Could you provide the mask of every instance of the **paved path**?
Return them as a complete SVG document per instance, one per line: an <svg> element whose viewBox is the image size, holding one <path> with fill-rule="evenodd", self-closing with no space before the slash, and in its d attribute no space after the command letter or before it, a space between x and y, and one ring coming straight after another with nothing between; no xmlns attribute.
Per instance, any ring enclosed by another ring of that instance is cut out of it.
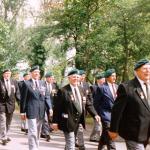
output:
<svg viewBox="0 0 150 150"><path fill-rule="evenodd" d="M11 127L10 137L12 137L12 141L10 142L5 146L4 146L0 144L0 150L28 150L27 139L27 135L20 131L20 127L19 114L15 113L13 119L13 121ZM64 148L64 139L63 135L61 131L53 132L51 136L52 138L50 142L47 142L43 139L40 140L40 146L39 150L63 150ZM85 132L85 140L86 150L97 150L97 143L93 142L89 142L89 135L91 132L91 127L89 126ZM116 142L117 150L126 150L126 148L124 142ZM146 150L150 150L150 146L149 148Z"/></svg>

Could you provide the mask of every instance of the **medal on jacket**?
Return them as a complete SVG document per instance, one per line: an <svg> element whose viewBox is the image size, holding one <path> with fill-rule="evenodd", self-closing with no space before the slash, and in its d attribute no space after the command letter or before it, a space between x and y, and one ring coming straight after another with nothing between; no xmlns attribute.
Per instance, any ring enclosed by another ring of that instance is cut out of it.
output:
<svg viewBox="0 0 150 150"><path fill-rule="evenodd" d="M83 100L84 105L86 102L86 97L84 95L83 98L82 97Z"/></svg>
<svg viewBox="0 0 150 150"><path fill-rule="evenodd" d="M140 92L140 98L143 99L144 99L144 96L143 92Z"/></svg>
<svg viewBox="0 0 150 150"><path fill-rule="evenodd" d="M71 100L74 101L75 100L73 94L69 95L71 96Z"/></svg>

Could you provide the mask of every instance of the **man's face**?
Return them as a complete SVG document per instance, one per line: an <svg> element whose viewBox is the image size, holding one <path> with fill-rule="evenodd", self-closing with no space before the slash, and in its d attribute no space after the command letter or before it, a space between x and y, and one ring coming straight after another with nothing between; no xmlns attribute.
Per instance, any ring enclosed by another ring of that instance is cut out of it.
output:
<svg viewBox="0 0 150 150"><path fill-rule="evenodd" d="M102 78L97 80L97 84L101 85L105 83L105 78Z"/></svg>
<svg viewBox="0 0 150 150"><path fill-rule="evenodd" d="M76 74L68 76L69 83L73 85L74 86L80 85L79 84L79 82L80 76Z"/></svg>
<svg viewBox="0 0 150 150"><path fill-rule="evenodd" d="M24 75L24 80L29 80L30 79L30 75L26 75L25 77Z"/></svg>
<svg viewBox="0 0 150 150"><path fill-rule="evenodd" d="M81 75L80 79L82 82L85 81L86 75L84 74L82 75Z"/></svg>
<svg viewBox="0 0 150 150"><path fill-rule="evenodd" d="M146 81L150 80L150 64L147 64L143 65L143 66L139 68L135 71L138 77L142 80L146 82Z"/></svg>
<svg viewBox="0 0 150 150"><path fill-rule="evenodd" d="M12 72L8 71L4 73L3 74L3 78L7 80L10 79L11 75L11 73Z"/></svg>
<svg viewBox="0 0 150 150"><path fill-rule="evenodd" d="M34 80L38 80L40 77L40 71L39 70L35 70L31 72L31 75Z"/></svg>
<svg viewBox="0 0 150 150"><path fill-rule="evenodd" d="M111 73L113 74L106 79L109 83L111 83L112 84L116 82L116 73Z"/></svg>
<svg viewBox="0 0 150 150"><path fill-rule="evenodd" d="M54 77L52 75L51 77L47 77L46 80L48 83L53 83Z"/></svg>

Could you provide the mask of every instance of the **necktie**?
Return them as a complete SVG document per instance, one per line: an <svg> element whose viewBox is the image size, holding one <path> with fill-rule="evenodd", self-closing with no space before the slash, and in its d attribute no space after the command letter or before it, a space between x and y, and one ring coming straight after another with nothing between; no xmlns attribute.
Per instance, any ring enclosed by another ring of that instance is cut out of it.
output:
<svg viewBox="0 0 150 150"><path fill-rule="evenodd" d="M8 80L6 80L6 87L9 97L11 93L10 85Z"/></svg>
<svg viewBox="0 0 150 150"><path fill-rule="evenodd" d="M38 88L38 81L35 80L35 86L37 90Z"/></svg>
<svg viewBox="0 0 150 150"><path fill-rule="evenodd" d="M75 102L79 112L82 113L82 108L80 102L79 96L78 95L77 90L78 89L74 88L75 98Z"/></svg>
<svg viewBox="0 0 150 150"><path fill-rule="evenodd" d="M148 83L144 83L146 87L146 92L147 100L150 107L150 85L149 87Z"/></svg>
<svg viewBox="0 0 150 150"><path fill-rule="evenodd" d="M114 86L114 84L112 84L112 87L114 100L116 99L116 90Z"/></svg>

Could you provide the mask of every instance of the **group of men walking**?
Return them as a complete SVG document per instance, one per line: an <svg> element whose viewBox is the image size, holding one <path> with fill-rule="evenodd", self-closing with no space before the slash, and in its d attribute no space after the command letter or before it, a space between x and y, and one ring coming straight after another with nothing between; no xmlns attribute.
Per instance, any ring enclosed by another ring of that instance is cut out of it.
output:
<svg viewBox="0 0 150 150"><path fill-rule="evenodd" d="M116 71L113 69L109 69L102 73L96 76L97 81L95 85L91 86L85 81L85 73L83 70L73 69L67 74L68 84L61 88L58 88L50 71L45 74L45 80L40 80L40 70L38 66L31 67L30 74L24 74L24 80L19 82L11 79L11 71L8 69L3 71L1 80L0 81L0 139L2 140L2 144L5 145L11 140L9 136L9 131L14 110L15 110L15 99L19 103L22 123L21 129L25 131L28 135L28 140L29 150L38 150L40 136L44 136L48 142L50 139L50 130L62 130L65 138L65 150L75 150L75 146L80 150L85 150L86 148L84 142L84 136L83 132L85 127L85 119L87 112L93 117L94 121L93 130L90 137L90 141L98 141L98 150L103 150L105 146L109 150L116 150L114 139L119 135L125 139L128 150L144 150L148 143L150 135L150 62L146 59L142 59L137 62L134 67L134 79L124 83L120 83L119 87L116 83Z"/></svg>

